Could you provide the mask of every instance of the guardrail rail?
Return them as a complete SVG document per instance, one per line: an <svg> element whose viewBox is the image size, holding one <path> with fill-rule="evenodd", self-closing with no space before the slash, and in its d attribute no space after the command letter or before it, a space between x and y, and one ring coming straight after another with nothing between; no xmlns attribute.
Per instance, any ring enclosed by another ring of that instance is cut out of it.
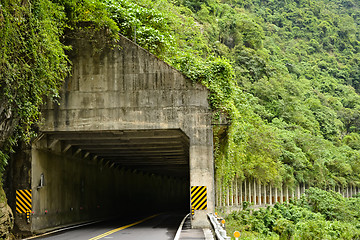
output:
<svg viewBox="0 0 360 240"><path fill-rule="evenodd" d="M208 218L215 233L215 236L217 240L230 240L231 238L226 235L226 231L224 228L222 223L221 222L223 219L216 216L212 213L208 213Z"/></svg>

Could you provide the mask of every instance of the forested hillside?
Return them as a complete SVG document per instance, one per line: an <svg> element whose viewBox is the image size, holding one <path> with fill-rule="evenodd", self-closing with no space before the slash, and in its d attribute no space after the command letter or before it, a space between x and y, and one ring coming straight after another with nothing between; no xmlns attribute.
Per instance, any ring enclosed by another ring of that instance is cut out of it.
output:
<svg viewBox="0 0 360 240"><path fill-rule="evenodd" d="M186 0L182 1L114 0L79 1L75 0L58 1L54 0L14 1L2 0L0 14L1 38L0 64L1 72L1 124L8 125L8 135L2 137L8 144L2 141L2 150L9 149L19 139L31 139L32 129L39 116L38 108L44 96L57 94L58 89L71 66L67 59L66 51L71 51L71 46L65 45L67 33L77 31L86 31L89 35L101 29L108 29L108 39L116 39L116 33L120 32L179 69L192 80L201 82L211 90L210 102L214 110L215 119L221 114L227 113L230 124L227 128L215 127L216 151L216 173L219 179L254 177L264 182L286 183L304 182L321 187L337 184L359 183L360 177L360 104L359 31L360 11L358 2L349 0L243 1Z"/></svg>
<svg viewBox="0 0 360 240"><path fill-rule="evenodd" d="M201 4L187 2L183 3L194 12L195 19L203 25L205 38L214 54L228 59L234 72L235 86L232 90L231 98L234 102L236 116L232 116L232 125L228 128L228 136L219 136L220 146L217 157L217 174L227 176L231 173L238 176L252 176L264 181L305 182L321 187L336 184L357 183L359 179L359 103L360 105L358 75L359 28L358 23L359 9L356 2L346 1L245 1L217 3L205 2Z"/></svg>
<svg viewBox="0 0 360 240"><path fill-rule="evenodd" d="M222 5L224 10L218 15L219 39L219 50L231 61L235 74L236 83L246 97L245 105L252 106L246 108L246 112L252 112L252 117L260 119L256 125L250 117L248 121L242 112L241 120L249 126L251 135L235 142L237 146L247 146L239 152L242 171L246 175L264 179L263 175L274 177L278 173L285 182L297 181L310 183L320 187L334 184L357 183L359 178L359 110L359 85L357 60L359 48L358 23L359 9L357 3L349 1L286 1L262 1L250 3L231 3L231 11L227 5ZM281 167L279 172L269 172L271 165L263 162L277 162ZM242 130L237 130L233 140L239 138ZM219 168L226 164L217 164Z"/></svg>
<svg viewBox="0 0 360 240"><path fill-rule="evenodd" d="M224 132L223 128L215 129L216 137L216 172L218 179L254 177L265 182L286 183L303 182L320 187L338 184L345 185L349 183L358 184L359 180L360 121L359 72L359 4L355 1L273 1L179 1L175 2L121 1L121 8L129 12L124 18L112 10L113 18L119 23L121 32L134 39L134 28L128 22L137 23L136 36L140 44L162 57L195 81L202 81L213 93L210 100L215 111L228 113L231 124ZM160 42L149 46L141 42L149 43L147 39L156 39ZM150 19L143 16L148 10L154 15ZM163 20L160 28L155 24ZM132 20L123 20L130 16Z"/></svg>

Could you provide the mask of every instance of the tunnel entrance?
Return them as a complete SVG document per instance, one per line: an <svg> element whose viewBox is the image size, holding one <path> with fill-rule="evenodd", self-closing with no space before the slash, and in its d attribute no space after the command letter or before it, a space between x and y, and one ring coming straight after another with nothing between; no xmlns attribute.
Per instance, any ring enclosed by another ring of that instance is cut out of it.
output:
<svg viewBox="0 0 360 240"><path fill-rule="evenodd" d="M144 211L148 209L166 209L181 206L190 211L190 189L201 189L202 206L194 204L194 214L191 220L192 228L208 227L207 213L214 211L215 206L212 113L208 100L210 92L205 86L191 81L175 69L124 37L119 36L118 47L102 46L96 47L94 39L99 38L99 44L104 40L102 35L96 36L90 41L87 36L78 36L68 41L74 47L70 57L73 66L71 75L65 81L57 102L50 99L42 107L42 120L39 126L40 137L32 142L31 149L21 152L12 163L12 175L14 180L11 197L12 207L15 212L17 200L15 196L18 191L32 194L32 207L33 213L27 225L25 211L15 213L15 221L19 229L32 230L88 219L104 214L109 214L119 211Z"/></svg>
<svg viewBox="0 0 360 240"><path fill-rule="evenodd" d="M32 230L43 229L55 225L60 225L98 218L111 217L118 215L139 215L169 211L178 211L189 212L190 201L189 192L190 185L189 162L189 139L180 129L160 130L91 131L71 132L46 132L33 144L32 159L32 187L33 191L32 198L33 203Z"/></svg>

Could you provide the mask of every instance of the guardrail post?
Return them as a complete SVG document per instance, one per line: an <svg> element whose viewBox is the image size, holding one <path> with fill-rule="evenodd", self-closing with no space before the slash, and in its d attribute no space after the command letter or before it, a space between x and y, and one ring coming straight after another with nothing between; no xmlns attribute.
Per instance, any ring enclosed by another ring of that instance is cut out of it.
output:
<svg viewBox="0 0 360 240"><path fill-rule="evenodd" d="M254 178L253 183L254 197L254 205L257 205L257 192L256 185L256 181Z"/></svg>
<svg viewBox="0 0 360 240"><path fill-rule="evenodd" d="M305 193L306 187L306 183L304 183L303 186L303 193Z"/></svg>
<svg viewBox="0 0 360 240"><path fill-rule="evenodd" d="M248 201L249 203L252 202L252 196L251 185L251 181L248 181L248 196L249 200Z"/></svg>
<svg viewBox="0 0 360 240"><path fill-rule="evenodd" d="M233 181L231 181L230 186L229 201L229 205L232 206L234 205L234 199L233 201L234 192L233 192L234 190Z"/></svg>
<svg viewBox="0 0 360 240"><path fill-rule="evenodd" d="M243 200L243 183L244 182L240 181L240 206L242 206Z"/></svg>
<svg viewBox="0 0 360 240"><path fill-rule="evenodd" d="M247 181L245 178L244 185L244 201L248 201L247 198L248 194L247 187Z"/></svg>
<svg viewBox="0 0 360 240"><path fill-rule="evenodd" d="M289 202L289 190L287 185L286 188L286 202Z"/></svg>
<svg viewBox="0 0 360 240"><path fill-rule="evenodd" d="M226 189L226 193L225 202L226 200L225 205L228 206L229 206L229 186L227 186Z"/></svg>
<svg viewBox="0 0 360 240"><path fill-rule="evenodd" d="M235 178L235 190L234 188L235 194L235 206L238 206L239 205L239 201L238 194L239 196L238 191L238 180L239 179Z"/></svg>
<svg viewBox="0 0 360 240"><path fill-rule="evenodd" d="M259 198L258 196L259 200L258 202L260 206L261 204L262 206L262 198L261 200L262 196L262 192L261 189L262 191L262 186L260 180L258 183L259 194Z"/></svg>
<svg viewBox="0 0 360 240"><path fill-rule="evenodd" d="M264 196L263 200L265 201L263 201L265 205L268 203L267 198L268 194L267 193L267 185L266 182L263 186L263 192Z"/></svg>

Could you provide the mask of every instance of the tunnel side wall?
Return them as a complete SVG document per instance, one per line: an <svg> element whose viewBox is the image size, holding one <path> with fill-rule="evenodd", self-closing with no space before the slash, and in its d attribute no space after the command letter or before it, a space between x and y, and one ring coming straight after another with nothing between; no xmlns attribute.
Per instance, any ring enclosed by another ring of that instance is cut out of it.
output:
<svg viewBox="0 0 360 240"><path fill-rule="evenodd" d="M18 190L31 190L31 174L32 170L31 166L32 162L31 157L31 148L25 144L21 144L15 148L15 152L10 155L11 160L8 165L4 176L4 189L7 195L9 205L13 211L14 219L14 223L18 230L22 231L27 232L31 230L31 226L27 222L26 213L22 211L18 212L16 196Z"/></svg>
<svg viewBox="0 0 360 240"><path fill-rule="evenodd" d="M120 215L129 216L133 212L142 212L145 214L148 208L156 208L166 210L171 207L168 203L173 203L181 200L182 195L181 191L184 191L183 183L173 179L152 175L140 173L136 173L130 170L122 169L115 169L103 164L95 159L85 157L80 154L72 154L70 150L65 154L55 149L62 149L56 145L51 149L47 148L47 142L43 140L33 143L32 160L32 179L33 185L32 189L33 205L31 221L32 231L81 222L105 218ZM44 177L43 185L39 183L42 173Z"/></svg>
<svg viewBox="0 0 360 240"><path fill-rule="evenodd" d="M209 226L206 214L214 211L214 173L213 150L213 135L211 123L212 114L208 102L209 91L199 83L194 83L187 79L178 71L132 42L122 36L116 49L108 48L98 49L87 39L80 38L70 42L74 49L71 58L73 65L72 76L65 81L59 105L53 104L50 100L43 110L43 122L40 131L90 131L140 129L180 129L190 138L190 186L207 186L207 209L196 211L192 224L193 227Z"/></svg>

